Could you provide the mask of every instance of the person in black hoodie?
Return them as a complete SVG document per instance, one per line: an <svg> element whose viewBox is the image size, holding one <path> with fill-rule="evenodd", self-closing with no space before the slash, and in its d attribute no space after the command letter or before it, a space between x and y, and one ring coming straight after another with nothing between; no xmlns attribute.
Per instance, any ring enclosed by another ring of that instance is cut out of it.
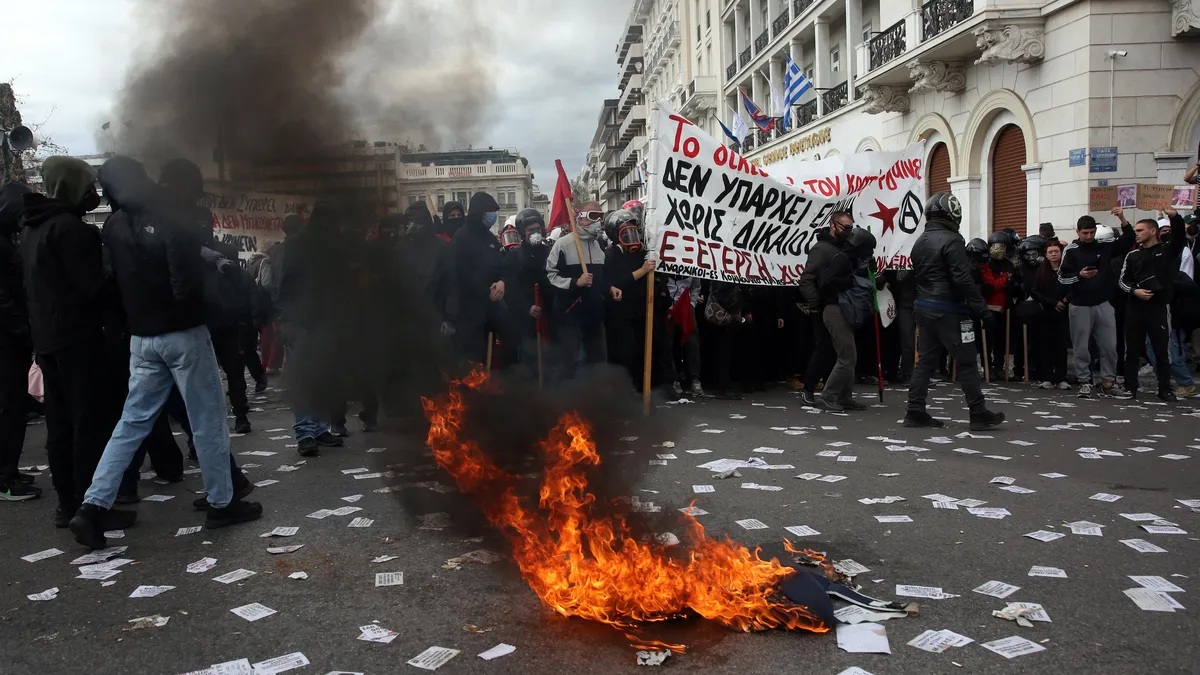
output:
<svg viewBox="0 0 1200 675"><path fill-rule="evenodd" d="M77 542L94 549L106 546L104 514L113 506L121 478L167 401L173 387L177 386L182 394L192 426L209 507L205 525L213 529L260 518L261 504L235 500L230 472L229 436L217 362L206 325L200 240L190 217L174 211L170 202L147 177L131 173L110 189L122 208L105 223L105 238L132 337L130 386L123 413L96 468L82 505L69 523Z"/></svg>
<svg viewBox="0 0 1200 675"><path fill-rule="evenodd" d="M1068 305L1065 286L1058 280L1058 269L1061 265L1063 245L1059 240L1053 239L1046 245L1044 258L1029 288L1032 300L1041 311L1030 321L1031 342L1030 348L1035 370L1042 380L1039 388L1069 390L1071 386L1066 382L1067 364L1067 352L1070 345Z"/></svg>
<svg viewBox="0 0 1200 675"><path fill-rule="evenodd" d="M642 390L647 277L654 267L639 233L639 222L630 210L618 209L608 214L604 219L606 236L611 243L605 252L604 267L604 279L611 287L619 289L619 293L609 292L605 322L612 339L608 349L613 361L626 368L637 390ZM666 275L656 275L655 284L654 330L652 336L654 355L652 361L662 373L664 362L664 355L660 343L665 333L666 287ZM678 399L682 391L671 391L670 400ZM666 387L671 388L672 382L662 382Z"/></svg>
<svg viewBox="0 0 1200 675"><path fill-rule="evenodd" d="M504 253L505 296L509 311L511 342L516 342L512 350L528 376L538 377L538 341L547 339L540 329L545 326L547 302L551 288L546 274L546 260L549 253L544 220L539 212L534 209L524 209L516 215L515 227L521 242Z"/></svg>
<svg viewBox="0 0 1200 675"><path fill-rule="evenodd" d="M56 526L65 528L83 500L114 423L119 393L104 360L104 324L105 288L102 243L99 230L81 219L101 202L94 186L96 171L83 160L62 156L48 158L42 165L47 194L24 194L24 229L20 249L25 268L24 281L34 348L44 376L48 458L59 503L54 518Z"/></svg>
<svg viewBox="0 0 1200 675"><path fill-rule="evenodd" d="M465 222L465 216L466 212L462 204L456 201L447 201L443 206L441 222L440 227L437 231L437 236L447 242L451 241L455 235Z"/></svg>
<svg viewBox="0 0 1200 675"><path fill-rule="evenodd" d="M432 305L434 313L441 323L440 329L444 336L451 334L456 312L457 296L455 288L456 279L452 248L449 242L438 233L433 217L424 203L419 202L410 205L403 215L387 216L404 221L407 229L401 232L399 248L402 265L416 287L422 290L427 301Z"/></svg>
<svg viewBox="0 0 1200 675"><path fill-rule="evenodd" d="M1171 366L1168 348L1171 328L1170 306L1174 298L1174 279L1179 270L1180 260L1185 244L1185 237L1172 237L1165 241L1159 240L1159 223L1152 219L1144 219L1137 222L1135 232L1138 247L1126 256L1118 282L1119 288L1130 296L1126 307L1125 342L1128 351L1126 355L1126 382L1129 392L1124 398L1136 398L1138 387L1138 371L1147 338L1154 352L1159 399L1166 402L1174 402L1178 400L1171 388ZM1183 220L1174 209L1167 209L1166 213L1170 220L1172 230L1183 232Z"/></svg>
<svg viewBox="0 0 1200 675"><path fill-rule="evenodd" d="M832 214L829 228L819 232L811 250L799 283L799 290L813 316L816 329L816 348L811 358L805 380L805 403L812 406L816 401L813 394L816 383L831 360L831 354L836 355L836 361L829 373L820 401L821 406L829 411L862 410L866 407L852 398L857 356L855 332L846 320L838 304L838 294L854 285L854 266L847 252L851 232L854 227L853 217L847 212L839 211Z"/></svg>
<svg viewBox="0 0 1200 675"><path fill-rule="evenodd" d="M492 196L479 191L472 196L465 223L455 232L451 243L456 277L457 313L454 336L460 355L468 361L485 363L489 331L498 332L504 327L505 298L505 284L503 280L503 253L500 243L490 230L495 224L498 217L499 205Z"/></svg>
<svg viewBox="0 0 1200 675"><path fill-rule="evenodd" d="M24 210L23 197L31 191L20 183L5 183L0 189L0 501L22 501L40 497L41 489L32 485L32 477L19 472L18 467L26 432L26 400L33 350L22 273L22 263L14 242Z"/></svg>

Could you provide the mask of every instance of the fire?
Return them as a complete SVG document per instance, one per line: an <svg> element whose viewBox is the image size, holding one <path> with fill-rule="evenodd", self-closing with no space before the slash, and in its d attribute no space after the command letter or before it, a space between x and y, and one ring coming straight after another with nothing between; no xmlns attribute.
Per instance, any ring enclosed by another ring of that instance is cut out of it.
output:
<svg viewBox="0 0 1200 675"><path fill-rule="evenodd" d="M709 538L697 520L687 515L686 556L670 557L662 547L636 540L623 516L592 517L590 510L597 497L588 491L585 471L600 464L588 424L575 413L566 414L540 445L546 466L536 508L514 492L519 477L500 469L474 441L459 436L467 411L461 389L481 387L487 376L478 371L462 381L453 383L444 401L422 400L430 425L427 442L440 466L454 477L462 491L473 496L489 521L507 536L523 577L546 606L563 615L580 617L624 628L695 614L742 631L782 628L826 632L830 628L805 608L778 598L777 587L795 572L774 559L767 561L733 540Z"/></svg>

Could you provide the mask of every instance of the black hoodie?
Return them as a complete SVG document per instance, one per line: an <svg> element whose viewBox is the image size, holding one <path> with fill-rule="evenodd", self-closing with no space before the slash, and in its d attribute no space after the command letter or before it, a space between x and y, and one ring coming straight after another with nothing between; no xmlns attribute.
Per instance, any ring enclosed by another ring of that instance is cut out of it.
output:
<svg viewBox="0 0 1200 675"><path fill-rule="evenodd" d="M456 277L458 304L458 322L465 325L483 324L488 317L491 301L489 296L491 286L503 277L503 254L499 242L482 220L484 213L498 211L499 206L493 197L480 191L472 196L465 223L455 234L451 243Z"/></svg>
<svg viewBox="0 0 1200 675"><path fill-rule="evenodd" d="M444 240L435 230L432 218L424 204L418 203L410 206L404 213L411 227L400 242L400 255L403 262L402 267L416 286L424 292L427 299L431 302L438 317L444 321L453 321L456 313L455 275L450 243Z"/></svg>
<svg viewBox="0 0 1200 675"><path fill-rule="evenodd" d="M854 266L847 252L849 245L848 237L836 238L831 234L829 228L822 228L817 234L815 243L810 252L799 282L799 288L801 295L810 308L818 312L828 305L837 303L838 293L851 287L854 283Z"/></svg>
<svg viewBox="0 0 1200 675"><path fill-rule="evenodd" d="M449 212L456 209L463 213L464 219L467 212L466 207L459 202L455 201L449 201L444 204L442 214L439 235L446 241L451 241L453 237L464 222L462 219L456 220L449 219Z"/></svg>
<svg viewBox="0 0 1200 675"><path fill-rule="evenodd" d="M31 191L25 185L17 183L6 183L0 189L0 348L11 348L23 352L26 358L31 351L29 319L24 288L21 259L13 240L19 228L24 209L23 196Z"/></svg>

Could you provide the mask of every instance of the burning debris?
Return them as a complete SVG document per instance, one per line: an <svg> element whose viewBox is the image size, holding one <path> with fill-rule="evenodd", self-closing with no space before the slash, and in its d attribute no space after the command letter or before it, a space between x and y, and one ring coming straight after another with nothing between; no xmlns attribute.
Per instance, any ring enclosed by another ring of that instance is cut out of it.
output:
<svg viewBox="0 0 1200 675"><path fill-rule="evenodd" d="M538 447L544 455L545 466L536 507L517 495L516 487L522 478L501 468L476 441L463 437L462 430L471 413L464 399L464 391L482 389L487 377L477 371L463 380L452 383L449 394L439 400L422 400L430 425L427 441L438 464L455 478L461 491L472 496L489 521L509 539L513 557L530 587L547 606L564 616L575 616L628 629L641 624L697 615L743 631L781 628L827 633L831 622L821 619L807 607L784 599L779 590L797 571L728 539L720 540L707 536L701 523L685 515L687 527L681 552L671 554L656 542L641 543L624 512L618 510L603 516L596 495L590 491L586 472L601 463L588 423L576 413L566 413ZM683 650L681 645L651 645L638 638L634 646L641 651Z"/></svg>

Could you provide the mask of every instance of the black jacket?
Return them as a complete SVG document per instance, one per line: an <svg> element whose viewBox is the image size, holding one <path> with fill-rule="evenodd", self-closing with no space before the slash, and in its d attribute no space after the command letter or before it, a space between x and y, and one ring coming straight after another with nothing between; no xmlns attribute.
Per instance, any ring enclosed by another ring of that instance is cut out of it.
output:
<svg viewBox="0 0 1200 675"><path fill-rule="evenodd" d="M319 218L314 208L314 215L301 232L288 239L279 282L278 301L283 321L305 328L312 328L325 321L337 321L352 311L353 301L347 295L350 271L346 242L334 222L328 222L323 214Z"/></svg>
<svg viewBox="0 0 1200 675"><path fill-rule="evenodd" d="M121 210L113 214L105 223L104 236L123 303L130 334L136 336L155 336L194 328L205 324L206 311L200 237L190 222L185 222L165 209L149 205L131 205L126 202Z"/></svg>
<svg viewBox="0 0 1200 675"><path fill-rule="evenodd" d="M506 252L504 258L505 297L513 324L523 335L531 335L535 333L536 322L530 315L530 310L535 302L535 287L541 299L544 315L548 317L551 288L547 277L546 262L549 252L549 247L545 245L531 245L526 242Z"/></svg>
<svg viewBox="0 0 1200 675"><path fill-rule="evenodd" d="M1118 284L1122 291L1129 294L1130 307L1136 305L1169 306L1174 298L1175 288L1175 277L1179 271L1186 237L1172 237L1170 242L1160 242L1148 248L1140 247L1133 250L1125 258L1121 271ZM1182 218L1176 215L1171 217L1172 232L1183 232L1184 226ZM1133 290L1142 289L1152 291L1154 295L1148 300L1142 300L1133 295Z"/></svg>
<svg viewBox="0 0 1200 675"><path fill-rule="evenodd" d="M967 257L965 244L956 226L949 221L934 217L928 220L925 230L914 244L910 256L916 281L916 305L939 312L968 315L977 319L988 316L988 309L972 270L973 266Z"/></svg>
<svg viewBox="0 0 1200 675"><path fill-rule="evenodd" d="M503 279L503 251L497 239L482 222L483 214L499 209L496 200L486 193L477 193L472 197L465 224L455 233L451 242L456 279L458 322L467 325L483 324L487 319L491 310L490 289L493 284Z"/></svg>
<svg viewBox="0 0 1200 675"><path fill-rule="evenodd" d="M23 278L23 268L20 255L14 242L24 210L23 195L31 192L21 184L9 183L0 188L0 348L10 348L28 355L32 350L29 321Z"/></svg>
<svg viewBox="0 0 1200 675"><path fill-rule="evenodd" d="M815 244L809 252L807 261L799 282L799 290L804 301L815 311L823 310L825 306L837 303L838 293L851 287L854 283L854 265L844 246L831 235L827 227L818 232Z"/></svg>
<svg viewBox="0 0 1200 675"><path fill-rule="evenodd" d="M1133 228L1125 223L1120 237L1114 241L1083 243L1077 240L1065 248L1059 271L1059 280L1067 287L1071 305L1080 306L1097 306L1112 300L1117 288L1117 275L1113 267L1112 260L1130 248L1134 242ZM1080 277L1080 272L1087 267L1094 267L1099 274L1089 280Z"/></svg>
<svg viewBox="0 0 1200 675"><path fill-rule="evenodd" d="M24 280L30 324L35 351L40 354L51 353L84 341L102 339L104 288L102 241L98 228L82 221L65 202L48 198L40 194L26 194L24 198L25 211L24 228L20 249L21 257L25 265Z"/></svg>

